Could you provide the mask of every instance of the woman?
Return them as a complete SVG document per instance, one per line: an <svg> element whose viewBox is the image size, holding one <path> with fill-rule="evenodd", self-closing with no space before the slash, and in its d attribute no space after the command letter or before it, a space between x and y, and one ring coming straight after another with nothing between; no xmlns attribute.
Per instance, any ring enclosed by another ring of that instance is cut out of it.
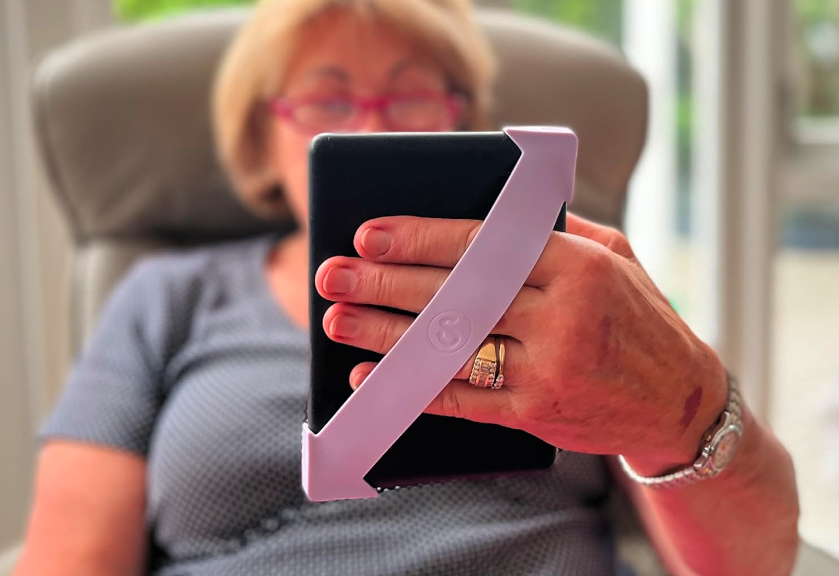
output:
<svg viewBox="0 0 839 576"><path fill-rule="evenodd" d="M734 410L724 369L712 351L692 334L649 280L620 233L571 216L568 234L552 236L532 274L495 330L507 346L506 384L496 391L467 384L471 361L429 407L429 412L519 427L569 451L559 466L538 477L454 482L386 493L374 500L309 503L300 489L300 423L307 381L307 148L317 131L448 130L483 126L492 64L465 0L267 0L259 5L227 55L215 91L215 118L220 154L237 188L251 207L268 215L287 208L301 226L295 233L152 259L136 267L114 292L54 414L45 426L34 508L18 576L61 574L259 575L264 574L613 574L613 550L601 509L610 481L603 456L622 454L637 483L625 480L658 548L675 574L783 574L789 571L797 546L797 503L791 463L782 446L742 407L740 447L722 473L658 490L642 480L690 466L720 416ZM369 307L377 304L418 313L468 245L480 222L405 218L381 218L362 225L354 239L360 258L331 258L317 272L317 289L335 303L319 327L337 341L385 353L408 326L405 317ZM349 384L356 387L373 367L365 364L352 371Z"/></svg>

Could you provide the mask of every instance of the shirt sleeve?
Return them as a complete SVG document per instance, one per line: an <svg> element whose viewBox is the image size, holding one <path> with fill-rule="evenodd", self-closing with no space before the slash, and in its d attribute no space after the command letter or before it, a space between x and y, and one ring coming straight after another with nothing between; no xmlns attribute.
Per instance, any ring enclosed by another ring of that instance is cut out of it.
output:
<svg viewBox="0 0 839 576"><path fill-rule="evenodd" d="M188 331L188 310L184 307L191 299L177 298L177 287L164 257L157 257L141 262L128 273L112 292L82 353L76 362L55 408L41 428L39 440L62 438L109 446L143 455L147 453L151 435L164 399L163 377L168 361L182 344Z"/></svg>

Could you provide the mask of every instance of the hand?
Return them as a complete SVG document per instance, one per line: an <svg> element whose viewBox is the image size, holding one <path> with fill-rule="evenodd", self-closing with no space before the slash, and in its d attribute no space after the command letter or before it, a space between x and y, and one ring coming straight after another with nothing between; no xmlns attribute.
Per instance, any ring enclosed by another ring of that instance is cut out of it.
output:
<svg viewBox="0 0 839 576"><path fill-rule="evenodd" d="M567 234L553 232L529 278L492 332L506 339L505 385L499 390L480 389L467 383L474 356L429 406L426 412L519 428L563 449L596 454L623 454L640 474L654 475L689 464L695 459L702 435L723 411L727 392L724 368L710 348L699 340L681 320L638 263L625 237L616 231L569 214ZM369 220L358 229L353 243L361 257L333 257L323 263L316 273L316 287L323 297L336 302L324 315L323 328L332 340L386 354L410 325L414 317L370 308L375 304L418 314L434 296L477 232L481 221L398 217ZM376 363L363 363L351 372L350 384L357 388Z"/></svg>

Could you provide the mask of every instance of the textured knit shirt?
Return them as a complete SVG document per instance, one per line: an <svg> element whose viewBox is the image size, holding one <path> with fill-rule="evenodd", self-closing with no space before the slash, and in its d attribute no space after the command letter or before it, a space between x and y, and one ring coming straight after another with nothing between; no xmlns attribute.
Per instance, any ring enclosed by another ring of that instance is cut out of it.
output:
<svg viewBox="0 0 839 576"><path fill-rule="evenodd" d="M565 452L550 471L530 477L466 480L388 491L374 499L310 503L301 488L301 424L304 420L309 370L309 336L289 319L270 292L264 272L265 258L278 237L271 236L143 260L121 281L108 300L96 328L75 365L60 402L42 430L42 439L61 437L137 453L147 458L147 525L151 546L150 571L159 576L449 575L602 575L615 573L613 544L601 507L610 485L600 458Z"/></svg>

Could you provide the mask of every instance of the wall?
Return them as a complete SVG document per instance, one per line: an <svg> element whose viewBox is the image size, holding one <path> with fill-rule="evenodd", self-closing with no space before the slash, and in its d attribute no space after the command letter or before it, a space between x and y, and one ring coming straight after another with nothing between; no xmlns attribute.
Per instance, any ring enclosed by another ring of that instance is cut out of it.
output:
<svg viewBox="0 0 839 576"><path fill-rule="evenodd" d="M0 575L12 559L10 551L20 540L30 502L35 449L34 434L63 380L69 361L66 289L70 262L70 240L67 230L49 193L33 149L28 96L28 77L33 67L49 50L83 34L111 24L109 0L76 0L61 2L50 0L1 0L0 5Z"/></svg>

